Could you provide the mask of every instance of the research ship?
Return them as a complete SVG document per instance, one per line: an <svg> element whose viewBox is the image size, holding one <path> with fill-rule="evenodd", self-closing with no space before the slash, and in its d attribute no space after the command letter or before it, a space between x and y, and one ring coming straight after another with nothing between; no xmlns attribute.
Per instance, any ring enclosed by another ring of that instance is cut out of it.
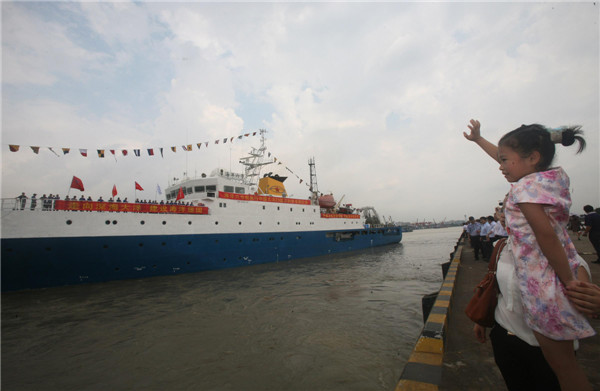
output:
<svg viewBox="0 0 600 391"><path fill-rule="evenodd" d="M358 250L401 242L402 228L391 222L383 222L373 207L354 208L318 191L314 158L309 160L311 178L308 197L304 198L288 197L284 183L287 178L269 173L261 174L263 168L276 162L266 156L265 131L261 130L261 143L238 162L244 167L243 174L217 168L208 175L178 180L165 189L165 200L159 203L137 203L54 200L32 204L30 200L2 199L1 257L2 291L8 291L179 274L291 260Z"/></svg>

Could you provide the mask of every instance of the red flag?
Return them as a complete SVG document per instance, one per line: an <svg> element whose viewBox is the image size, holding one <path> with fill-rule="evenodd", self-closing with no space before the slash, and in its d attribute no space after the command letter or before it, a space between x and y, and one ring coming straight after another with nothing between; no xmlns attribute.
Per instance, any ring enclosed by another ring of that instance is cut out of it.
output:
<svg viewBox="0 0 600 391"><path fill-rule="evenodd" d="M136 180L135 185L135 190L139 190L142 191L144 190L137 182Z"/></svg>
<svg viewBox="0 0 600 391"><path fill-rule="evenodd" d="M82 179L76 178L78 177L73 176L70 188L79 189L77 190L84 191L84 186L81 180Z"/></svg>
<svg viewBox="0 0 600 391"><path fill-rule="evenodd" d="M116 185L113 185L112 194L113 198L114 197L118 194L117 191Z"/></svg>
<svg viewBox="0 0 600 391"><path fill-rule="evenodd" d="M176 200L177 201L184 198L184 195L182 187L181 186L177 195Z"/></svg>

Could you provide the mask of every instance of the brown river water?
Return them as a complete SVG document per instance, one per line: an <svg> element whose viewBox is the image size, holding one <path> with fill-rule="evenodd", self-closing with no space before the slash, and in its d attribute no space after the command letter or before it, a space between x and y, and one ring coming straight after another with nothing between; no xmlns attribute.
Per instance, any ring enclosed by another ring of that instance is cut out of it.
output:
<svg viewBox="0 0 600 391"><path fill-rule="evenodd" d="M421 296L438 290L442 281L441 263L447 262L462 227L406 232L401 244L347 254L183 275L36 290L2 294L1 377L2 390L345 390L393 390L423 325L421 306Z"/></svg>

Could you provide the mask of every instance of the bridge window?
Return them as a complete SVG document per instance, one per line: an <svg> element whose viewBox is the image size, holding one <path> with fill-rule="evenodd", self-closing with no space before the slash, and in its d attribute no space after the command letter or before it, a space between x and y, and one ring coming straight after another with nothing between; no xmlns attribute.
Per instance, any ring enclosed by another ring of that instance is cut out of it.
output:
<svg viewBox="0 0 600 391"><path fill-rule="evenodd" d="M194 188L194 192L199 193L205 192L205 187L203 186L195 186Z"/></svg>
<svg viewBox="0 0 600 391"><path fill-rule="evenodd" d="M243 187L235 187L235 193L240 194L245 194L245 188Z"/></svg>
<svg viewBox="0 0 600 391"><path fill-rule="evenodd" d="M232 186L224 186L224 191L226 192L233 193L234 191L234 187Z"/></svg>

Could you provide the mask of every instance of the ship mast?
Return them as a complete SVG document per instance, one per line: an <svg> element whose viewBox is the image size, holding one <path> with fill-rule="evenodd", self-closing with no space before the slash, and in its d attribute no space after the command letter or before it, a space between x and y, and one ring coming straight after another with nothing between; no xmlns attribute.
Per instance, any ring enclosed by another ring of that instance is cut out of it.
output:
<svg viewBox="0 0 600 391"><path fill-rule="evenodd" d="M252 147L252 148L248 156L240 158L239 163L245 166L245 173L243 183L250 186L254 186L258 184L258 180L263 166L274 163L274 160L267 161L263 161L266 149L265 139L266 129L261 129L259 130L261 137L261 144L259 148Z"/></svg>
<svg viewBox="0 0 600 391"><path fill-rule="evenodd" d="M317 182L316 169L314 157L313 157L309 159L310 182L310 186L309 190L311 193L311 198L314 204L315 203L316 203L318 199L318 187Z"/></svg>

